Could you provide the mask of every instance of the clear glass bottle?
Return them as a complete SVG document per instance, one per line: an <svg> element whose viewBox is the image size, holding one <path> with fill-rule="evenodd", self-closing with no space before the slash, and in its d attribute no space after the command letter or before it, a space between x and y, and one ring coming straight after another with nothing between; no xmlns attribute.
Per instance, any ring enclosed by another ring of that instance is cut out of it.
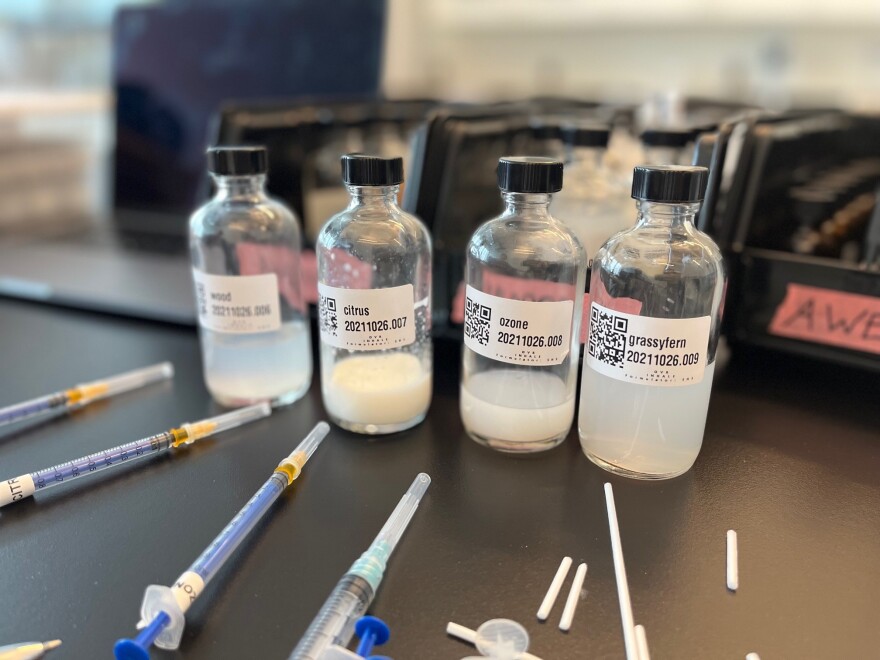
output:
<svg viewBox="0 0 880 660"><path fill-rule="evenodd" d="M629 193L603 164L610 132L607 127L581 125L567 127L562 131L569 149L565 170L566 186L553 199L551 210L555 216L567 224L578 237L586 252L589 261L610 236L632 225L631 203Z"/></svg>
<svg viewBox="0 0 880 660"><path fill-rule="evenodd" d="M469 242L466 255L465 337L460 392L460 410L465 429L475 441L504 452L537 452L555 447L565 439L573 422L579 347L579 330L586 273L586 255L577 237L566 225L549 214L551 195L562 188L562 162L544 158L510 157L499 160L498 181L506 207L502 215L479 226Z"/></svg>
<svg viewBox="0 0 880 660"><path fill-rule="evenodd" d="M583 370L578 423L582 448L590 460L606 469L626 476L658 480L679 475L691 468L701 448L714 371L726 279L720 249L693 224L703 198L708 172L705 168L676 166L639 166L634 170L633 197L637 200L638 218L636 226L611 238L598 252L592 265L590 323Z"/></svg>
<svg viewBox="0 0 880 660"><path fill-rule="evenodd" d="M268 165L267 153L263 147L218 147L208 150L209 168L216 186L215 196L192 215L189 225L189 243L196 291L205 382L214 399L222 405L236 407L266 400L277 406L295 402L309 389L312 373L311 342L306 306L300 290L300 230L292 210L266 194L265 187Z"/></svg>
<svg viewBox="0 0 880 660"><path fill-rule="evenodd" d="M410 428L424 419L431 401L432 373L431 316L431 243L429 233L419 219L403 211L397 204L398 189L403 180L402 159L350 154L342 157L342 177L352 197L347 209L327 220L317 239L321 375L324 406L331 420L345 429L368 434L390 433Z"/></svg>

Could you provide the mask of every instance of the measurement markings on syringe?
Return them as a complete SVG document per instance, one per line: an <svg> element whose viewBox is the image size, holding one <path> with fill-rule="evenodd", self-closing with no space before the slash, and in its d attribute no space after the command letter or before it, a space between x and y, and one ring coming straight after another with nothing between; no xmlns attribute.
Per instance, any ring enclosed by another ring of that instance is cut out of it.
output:
<svg viewBox="0 0 880 660"><path fill-rule="evenodd" d="M52 482L62 482L67 479L79 477L83 472L95 472L134 458L138 458L163 451L169 448L174 438L172 434L166 432L126 444L113 449L100 451L79 459L74 460L30 474L37 489L43 488Z"/></svg>

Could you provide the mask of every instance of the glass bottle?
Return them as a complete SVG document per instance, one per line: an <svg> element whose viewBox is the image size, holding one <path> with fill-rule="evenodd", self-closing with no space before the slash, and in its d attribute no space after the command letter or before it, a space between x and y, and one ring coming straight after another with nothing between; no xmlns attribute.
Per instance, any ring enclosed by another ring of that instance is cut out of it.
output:
<svg viewBox="0 0 880 660"><path fill-rule="evenodd" d="M584 362L578 423L582 448L591 461L617 474L646 479L670 478L686 472L693 465L701 447L714 371L726 279L720 250L714 242L693 225L704 194L708 173L705 168L677 166L641 166L634 169L633 196L637 201L638 217L636 226L611 238L598 252L592 265L590 323Z"/></svg>
<svg viewBox="0 0 880 660"><path fill-rule="evenodd" d="M420 220L399 208L396 195L403 180L403 159L351 154L342 157L342 176L352 198L347 209L327 220L317 239L321 376L324 405L331 420L345 429L368 434L391 433L409 428L424 420L431 398L432 368L431 323L431 243L429 233Z"/></svg>
<svg viewBox="0 0 880 660"><path fill-rule="evenodd" d="M608 128L596 126L570 126L562 130L569 148L568 159L565 164L566 187L554 196L551 208L553 214L567 224L578 237L586 252L588 260L593 257L604 242L612 235L632 225L631 203L628 192L603 164L610 132Z"/></svg>
<svg viewBox="0 0 880 660"><path fill-rule="evenodd" d="M300 230L293 212L280 202L268 196L265 189L268 166L267 151L262 147L219 147L208 150L209 168L216 186L215 196L192 215L189 225L189 241L198 310L205 382L214 399L222 405L236 407L266 400L277 406L293 403L309 389L312 373L311 343L306 307L300 288Z"/></svg>
<svg viewBox="0 0 880 660"><path fill-rule="evenodd" d="M555 447L565 439L573 422L579 347L579 331L587 260L579 240L566 225L549 214L551 195L562 188L562 162L543 158L509 157L500 159L497 174L506 208L502 214L479 227L469 242L466 255L465 336L460 394L460 410L466 432L477 442L505 452L537 452Z"/></svg>

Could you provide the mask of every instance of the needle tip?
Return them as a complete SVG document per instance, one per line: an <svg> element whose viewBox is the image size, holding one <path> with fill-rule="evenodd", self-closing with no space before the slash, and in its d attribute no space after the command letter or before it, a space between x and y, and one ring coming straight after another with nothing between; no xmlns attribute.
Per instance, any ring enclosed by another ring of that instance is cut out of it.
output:
<svg viewBox="0 0 880 660"><path fill-rule="evenodd" d="M59 639L48 641L43 643L44 651L48 651L57 648L62 645L62 641Z"/></svg>

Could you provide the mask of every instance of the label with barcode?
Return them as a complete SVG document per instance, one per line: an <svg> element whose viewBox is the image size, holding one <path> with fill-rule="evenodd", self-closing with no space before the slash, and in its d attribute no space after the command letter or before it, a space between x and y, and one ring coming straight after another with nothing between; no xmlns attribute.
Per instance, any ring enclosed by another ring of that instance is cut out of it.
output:
<svg viewBox="0 0 880 660"><path fill-rule="evenodd" d="M570 351L571 334L574 304L573 300L535 302L509 299L487 294L468 285L466 289L464 324L465 345L480 355L513 364L540 366L548 366L562 363Z"/></svg>
<svg viewBox="0 0 880 660"><path fill-rule="evenodd" d="M681 319L654 318L615 311L593 302L591 306L586 355L586 365L602 374L622 381L655 386L679 386L696 384L702 381L706 366L711 320L710 316Z"/></svg>
<svg viewBox="0 0 880 660"><path fill-rule="evenodd" d="M414 288L412 284L378 289L350 289L333 287L318 283L318 322L321 340L325 343L338 348L368 351L402 347L415 342Z"/></svg>
<svg viewBox="0 0 880 660"><path fill-rule="evenodd" d="M193 273L199 322L202 327L217 332L236 334L245 334L277 331L281 326L281 317L278 278L274 273L256 275L228 276L210 275L194 268Z"/></svg>

